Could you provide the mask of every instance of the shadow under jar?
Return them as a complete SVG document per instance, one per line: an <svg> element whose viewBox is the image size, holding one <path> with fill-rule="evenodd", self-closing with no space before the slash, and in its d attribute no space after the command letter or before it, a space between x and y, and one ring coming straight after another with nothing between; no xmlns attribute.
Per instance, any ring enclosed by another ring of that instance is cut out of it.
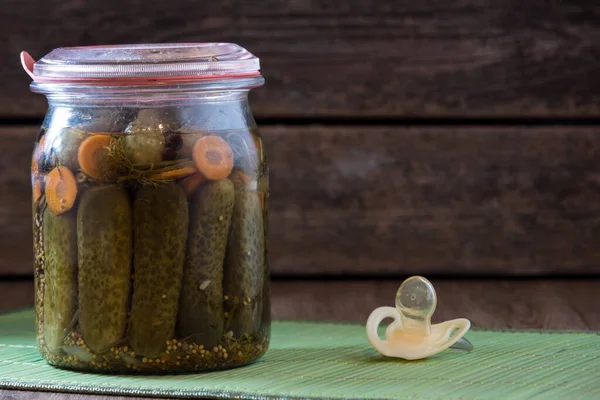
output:
<svg viewBox="0 0 600 400"><path fill-rule="evenodd" d="M258 59L237 44L205 43L57 48L36 63L25 53L23 64L33 78L32 91L47 95L49 106L33 155L32 168L37 335L39 351L51 365L78 370L122 373L127 372L160 373L201 371L245 365L259 358L268 348L270 329L269 274L267 248L268 169L261 139L248 104L248 90L263 84Z"/></svg>

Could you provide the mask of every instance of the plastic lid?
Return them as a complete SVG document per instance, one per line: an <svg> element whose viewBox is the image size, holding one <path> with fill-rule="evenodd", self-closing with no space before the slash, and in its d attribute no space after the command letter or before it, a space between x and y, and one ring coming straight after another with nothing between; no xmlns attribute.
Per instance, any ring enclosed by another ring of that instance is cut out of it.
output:
<svg viewBox="0 0 600 400"><path fill-rule="evenodd" d="M227 43L182 43L180 44L144 44L74 47L57 48L36 62L24 51L21 56L23 66L36 82L52 81L71 82L81 81L142 79L147 80L216 79L255 76L260 75L259 59L245 49L235 44Z"/></svg>

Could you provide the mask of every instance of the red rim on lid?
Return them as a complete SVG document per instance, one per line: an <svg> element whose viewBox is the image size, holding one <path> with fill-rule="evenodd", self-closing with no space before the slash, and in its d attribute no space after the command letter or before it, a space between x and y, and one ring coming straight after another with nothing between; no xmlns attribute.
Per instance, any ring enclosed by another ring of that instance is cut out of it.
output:
<svg viewBox="0 0 600 400"><path fill-rule="evenodd" d="M182 43L178 44L146 44L69 47L55 49L36 62L27 52L21 52L21 60L23 67L36 83L111 83L134 84L169 82L191 82L199 80L243 78L247 77L260 76L260 64L258 58L240 46L230 43Z"/></svg>

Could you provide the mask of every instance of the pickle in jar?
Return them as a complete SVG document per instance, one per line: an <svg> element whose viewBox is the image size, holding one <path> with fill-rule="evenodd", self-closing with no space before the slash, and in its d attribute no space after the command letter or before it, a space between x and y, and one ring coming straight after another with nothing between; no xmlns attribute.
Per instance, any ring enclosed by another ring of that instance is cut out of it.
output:
<svg viewBox="0 0 600 400"><path fill-rule="evenodd" d="M261 323L262 304L261 300L264 288L265 277L264 246L264 234L263 213L260 198L257 191L243 190L236 191L224 271L224 288L225 310L228 316L225 330L233 332L234 337L256 334Z"/></svg>
<svg viewBox="0 0 600 400"><path fill-rule="evenodd" d="M262 155L261 163L259 168L258 185L258 193L261 201L261 205L263 212L264 236L265 237L264 246L264 260L265 264L264 271L264 285L262 299L263 299L262 322L262 327L266 327L270 326L271 316L270 289L270 267L268 246L269 216L269 168L266 161L266 157Z"/></svg>
<svg viewBox="0 0 600 400"><path fill-rule="evenodd" d="M175 121L175 110L149 109L142 109L138 111L135 121L134 119L125 130L126 134L123 142L125 151L133 164L148 164L157 163L163 160L163 155L165 151L166 139L164 133L176 128Z"/></svg>
<svg viewBox="0 0 600 400"><path fill-rule="evenodd" d="M134 237L134 280L129 335L129 342L135 353L149 357L155 357L166 351L166 341L174 337L176 323L188 232L189 213L187 200L182 188L174 182L168 182L155 187L148 185L139 187L135 194L133 205Z"/></svg>
<svg viewBox="0 0 600 400"><path fill-rule="evenodd" d="M78 153L80 145L90 134L83 130L70 127L66 127L59 131L49 130L45 136L45 165L48 169L60 166L68 167L73 172L79 170Z"/></svg>
<svg viewBox="0 0 600 400"><path fill-rule="evenodd" d="M84 191L80 200L77 215L77 235L79 274L79 324L83 339L89 348L97 353L103 353L124 339L126 330L130 291L132 255L132 216L131 203L127 191L119 185L105 185L90 188Z"/></svg>
<svg viewBox="0 0 600 400"><path fill-rule="evenodd" d="M76 214L74 210L55 216L47 206L42 220L44 242L43 246L45 257L44 279L45 283L43 299L44 308L43 319L43 338L49 352L57 355L63 345L63 341L73 323L73 319L77 305L77 223Z"/></svg>
<svg viewBox="0 0 600 400"><path fill-rule="evenodd" d="M177 328L177 332L180 337L189 337L191 341L208 347L212 347L218 344L224 331L223 288L223 267L234 201L234 184L228 179L224 179L205 183L195 191L190 199L190 226L186 260L184 267L183 283L180 301Z"/></svg>

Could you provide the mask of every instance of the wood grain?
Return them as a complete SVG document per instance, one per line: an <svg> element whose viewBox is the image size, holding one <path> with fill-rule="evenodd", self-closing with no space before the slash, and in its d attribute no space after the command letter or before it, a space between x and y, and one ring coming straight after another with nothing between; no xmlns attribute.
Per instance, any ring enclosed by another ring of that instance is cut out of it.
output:
<svg viewBox="0 0 600 400"><path fill-rule="evenodd" d="M385 0L370 2L355 0L333 5L329 0L313 0L249 2L238 0L199 2L194 0L129 2L114 0L66 0L61 2L5 0L0 15L0 35L5 38L0 45L0 75L0 117L42 116L46 110L43 96L28 93L29 78L18 63L18 53L26 49L37 59L58 46L161 42L226 41L239 43L260 57L267 85L252 94L256 115L260 117L429 117L434 116L467 117L507 116L598 116L600 109L600 24L600 5L594 0L560 2L500 0L436 0L424 2Z"/></svg>
<svg viewBox="0 0 600 400"><path fill-rule="evenodd" d="M30 176L32 151L39 129L34 127L22 128L1 127L0 132L0 146L6 146L0 159L0 276L4 274L33 274L33 254L31 190L31 183Z"/></svg>
<svg viewBox="0 0 600 400"><path fill-rule="evenodd" d="M434 322L460 317L468 317L475 327L505 329L600 330L600 311L595 300L600 283L600 279L546 280L512 280L490 279L484 280L432 279L438 295L438 307L434 317ZM345 281L341 280L298 280L290 281L272 280L272 316L277 319L365 322L370 312L378 306L392 305L402 279ZM32 306L33 302L33 283L29 281L0 282L0 312Z"/></svg>
<svg viewBox="0 0 600 400"><path fill-rule="evenodd" d="M438 305L433 321L438 322L459 317L468 317L475 328L511 329L600 330L600 311L593 300L600 280L472 280L451 280L431 279L438 295ZM396 292L402 280L391 280L339 281L316 282L304 281L274 282L272 291L273 317L279 319L321 320L365 322L373 308L384 305L393 306Z"/></svg>
<svg viewBox="0 0 600 400"><path fill-rule="evenodd" d="M469 274L526 275L549 274L597 274L600 270L600 250L597 240L600 234L600 139L598 128L548 127L366 127L281 127L264 129L272 170L272 205L271 220L273 269L277 273L314 274Z"/></svg>
<svg viewBox="0 0 600 400"><path fill-rule="evenodd" d="M600 265L600 136L596 127L402 127L392 126L352 127L348 126L306 127L264 126L263 131L271 165L270 253L274 275L405 275L409 274L478 275L503 275L600 274ZM29 168L30 152L37 128L32 126L0 129L0 147L8 150L0 159L0 229L4 238L0 242L0 275L31 274L31 240Z"/></svg>
<svg viewBox="0 0 600 400"><path fill-rule="evenodd" d="M0 313L32 307L34 303L34 287L33 280L24 280L6 281L0 280Z"/></svg>

